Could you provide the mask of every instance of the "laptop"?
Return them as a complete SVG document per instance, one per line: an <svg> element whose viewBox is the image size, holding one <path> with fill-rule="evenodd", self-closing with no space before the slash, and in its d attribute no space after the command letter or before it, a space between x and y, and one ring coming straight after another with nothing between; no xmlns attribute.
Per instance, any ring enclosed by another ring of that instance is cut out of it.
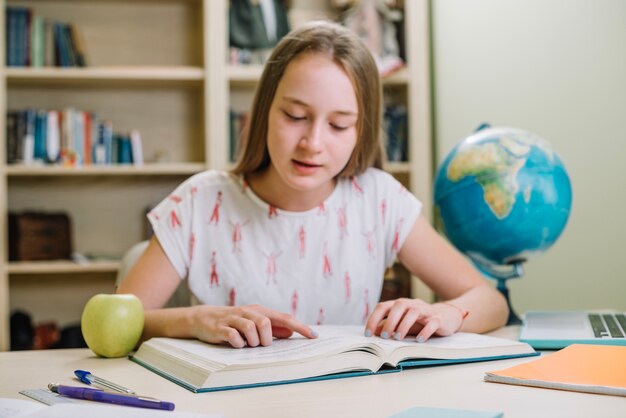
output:
<svg viewBox="0 0 626 418"><path fill-rule="evenodd" d="M521 328L519 340L527 343L537 349L560 349L572 344L626 345L626 312L590 311L530 311L525 314Z"/></svg>

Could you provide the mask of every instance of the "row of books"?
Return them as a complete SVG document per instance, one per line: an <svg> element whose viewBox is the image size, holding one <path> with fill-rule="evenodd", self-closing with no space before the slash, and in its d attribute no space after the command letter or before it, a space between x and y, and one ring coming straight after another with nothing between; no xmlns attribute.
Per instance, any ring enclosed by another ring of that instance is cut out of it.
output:
<svg viewBox="0 0 626 418"><path fill-rule="evenodd" d="M46 66L69 67L82 67L86 65L84 47L74 24L50 20L33 12L32 8L9 6L6 10L6 65L12 67L41 67Z"/></svg>
<svg viewBox="0 0 626 418"><path fill-rule="evenodd" d="M230 134L229 141L229 161L234 162L237 160L244 129L247 123L249 115L248 112L241 112L230 109L230 125L229 130Z"/></svg>
<svg viewBox="0 0 626 418"><path fill-rule="evenodd" d="M229 52L229 63L232 65L250 65L257 64L264 65L267 61L272 51L272 48L260 49L252 50L244 48L230 47Z"/></svg>
<svg viewBox="0 0 626 418"><path fill-rule="evenodd" d="M141 136L139 130L133 130L128 134L116 134L113 130L113 123L109 120L97 120L96 115L90 112L69 108L60 111L54 110L38 110L29 108L24 110L11 110L7 112L7 163L31 165L58 164L68 167L96 164L94 165L128 164L143 165L143 154Z"/></svg>
<svg viewBox="0 0 626 418"><path fill-rule="evenodd" d="M385 134L385 149L387 156L387 160L391 162L404 162L408 161L408 119L406 106L401 104L391 104L386 106L384 112L383 127Z"/></svg>

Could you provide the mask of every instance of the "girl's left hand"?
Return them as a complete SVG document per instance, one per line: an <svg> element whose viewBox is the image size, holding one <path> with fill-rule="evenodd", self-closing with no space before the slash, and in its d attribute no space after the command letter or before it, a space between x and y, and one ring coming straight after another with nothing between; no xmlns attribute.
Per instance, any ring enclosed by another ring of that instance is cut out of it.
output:
<svg viewBox="0 0 626 418"><path fill-rule="evenodd" d="M385 338L391 338L402 341L407 335L416 335L417 342L426 342L432 335L445 336L451 335L460 330L464 317L461 309L449 304L443 303L430 304L418 299L401 298L394 300L386 301L378 304L368 319L365 332L366 336L375 335Z"/></svg>

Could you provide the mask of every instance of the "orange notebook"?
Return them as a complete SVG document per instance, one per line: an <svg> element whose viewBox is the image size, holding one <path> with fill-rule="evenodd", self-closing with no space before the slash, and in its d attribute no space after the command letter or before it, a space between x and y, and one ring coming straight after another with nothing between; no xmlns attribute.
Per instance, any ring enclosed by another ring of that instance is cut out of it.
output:
<svg viewBox="0 0 626 418"><path fill-rule="evenodd" d="M486 373L484 380L488 382L492 382L548 388L621 396L626 396L626 346L619 346L574 344L552 354L545 355L538 359L506 369Z"/></svg>

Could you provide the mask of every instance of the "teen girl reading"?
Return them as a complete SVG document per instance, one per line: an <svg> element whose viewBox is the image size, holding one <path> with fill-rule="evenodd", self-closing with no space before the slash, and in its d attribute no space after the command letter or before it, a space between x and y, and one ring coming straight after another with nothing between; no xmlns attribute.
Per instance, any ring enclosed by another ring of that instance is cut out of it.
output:
<svg viewBox="0 0 626 418"><path fill-rule="evenodd" d="M143 339L158 336L196 338L213 343L228 343L234 347L271 345L273 338L287 338L295 332L309 338L317 337L308 324L364 324L364 335L401 339L410 334L420 343L435 335L447 336L458 331L483 332L504 325L508 312L504 299L465 259L435 231L421 213L421 203L391 175L381 171L381 85L376 64L367 48L347 28L327 22L313 22L290 33L278 44L265 67L253 102L249 128L240 159L232 172L208 171L190 177L148 215L155 233L147 249L118 289L118 293L132 293L140 297L146 311ZM442 302L431 304L419 299L401 299L379 303L385 269L397 259L437 293ZM193 301L192 307L161 309L183 279L187 280Z"/></svg>

